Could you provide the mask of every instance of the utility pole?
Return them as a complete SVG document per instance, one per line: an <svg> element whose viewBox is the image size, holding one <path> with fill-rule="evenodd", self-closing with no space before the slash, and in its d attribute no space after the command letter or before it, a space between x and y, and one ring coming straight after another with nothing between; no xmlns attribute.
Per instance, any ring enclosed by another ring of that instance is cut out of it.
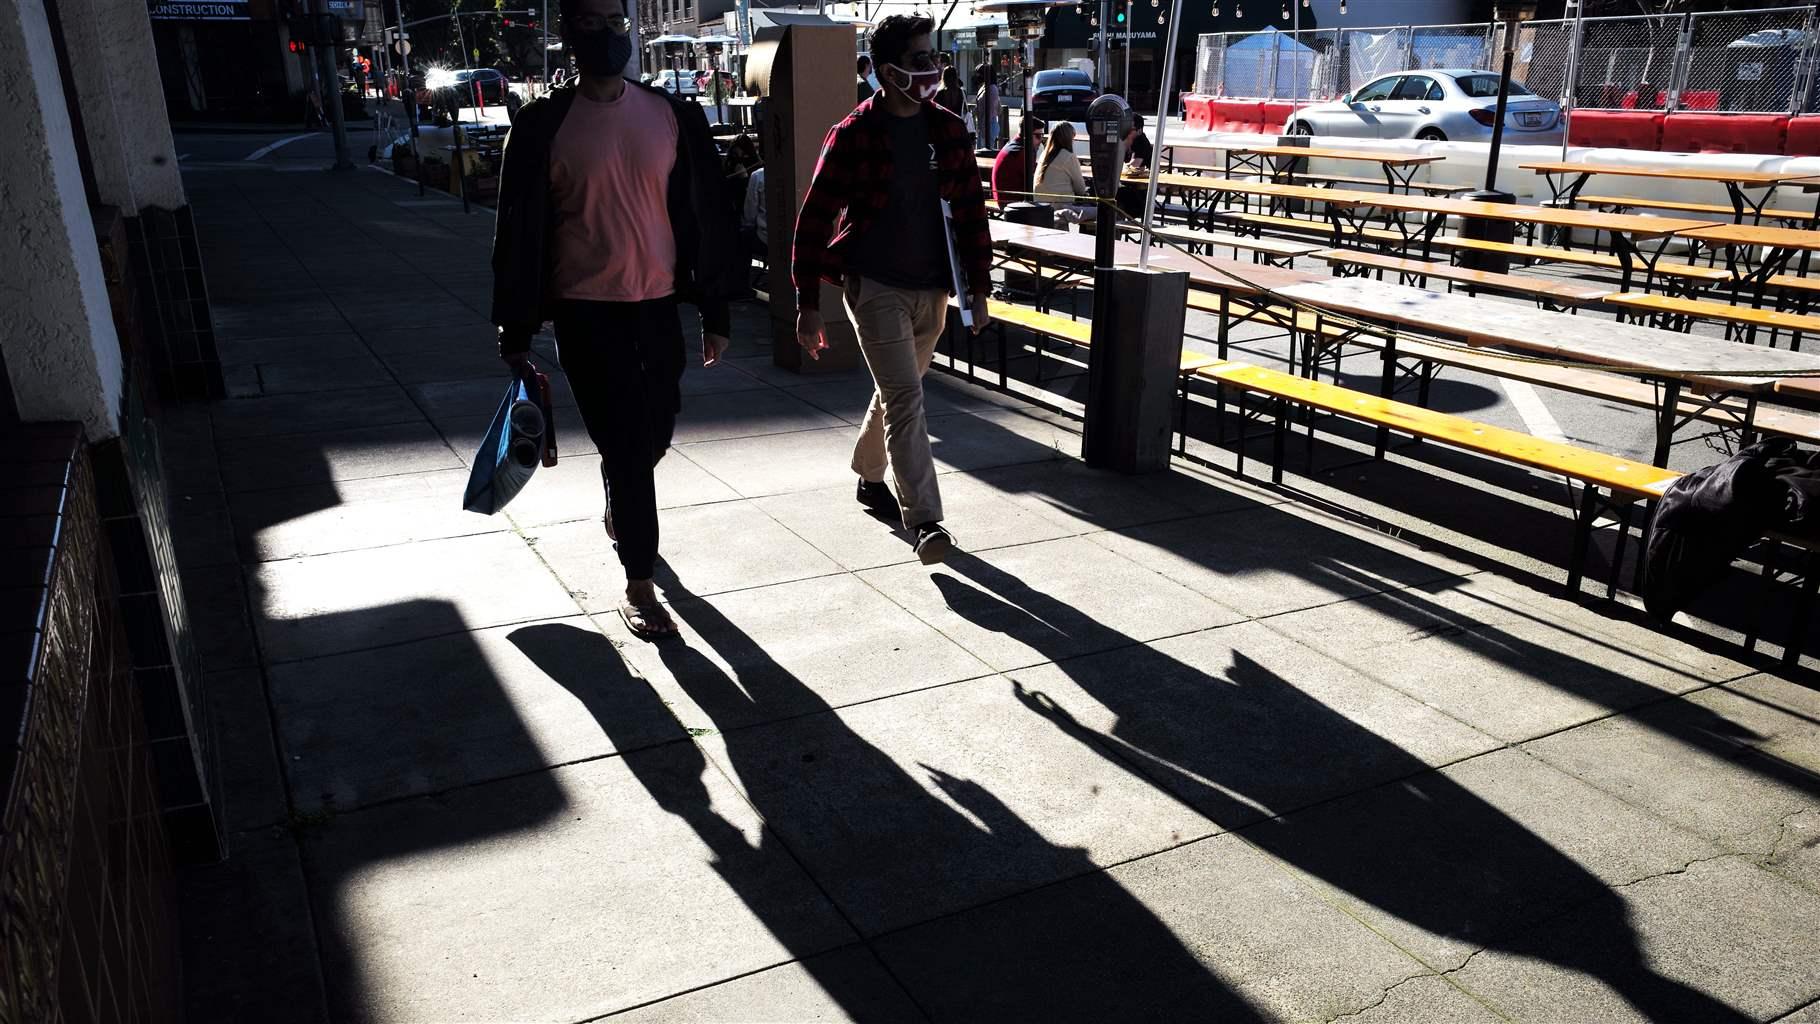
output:
<svg viewBox="0 0 1820 1024"><path fill-rule="evenodd" d="M352 170L343 103L339 83L336 54L341 44L340 39L324 38L336 34L330 30L340 22L327 13L327 0L314 0L319 41L316 47L319 73L324 82L324 104L328 109L333 132L335 158L332 169L339 171Z"/></svg>
<svg viewBox="0 0 1820 1024"><path fill-rule="evenodd" d="M1111 0L1100 0L1098 8L1098 34L1096 58L1096 85L1101 93L1110 91L1109 74L1109 43L1111 28Z"/></svg>
<svg viewBox="0 0 1820 1024"><path fill-rule="evenodd" d="M465 42L465 34L462 28L462 13L458 9L453 16L458 38L458 45L460 49L460 60L457 66L461 68L468 68L470 59L469 51Z"/></svg>
<svg viewBox="0 0 1820 1024"><path fill-rule="evenodd" d="M543 94L547 95L549 88L549 66L548 55L549 43L548 0L544 0L542 7L542 19L540 23L542 47L542 72L540 80L540 87Z"/></svg>

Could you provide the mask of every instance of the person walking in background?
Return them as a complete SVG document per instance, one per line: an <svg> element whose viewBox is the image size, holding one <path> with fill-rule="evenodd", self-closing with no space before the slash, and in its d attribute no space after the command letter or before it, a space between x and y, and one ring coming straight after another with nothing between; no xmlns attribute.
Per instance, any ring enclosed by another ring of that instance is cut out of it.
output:
<svg viewBox="0 0 1820 1024"><path fill-rule="evenodd" d="M983 62L976 67L974 74L974 111L979 148L994 151L998 150L999 97L994 70L990 64Z"/></svg>
<svg viewBox="0 0 1820 1024"><path fill-rule="evenodd" d="M1071 122L1055 123L1049 134L1038 162L1035 201L1050 204L1055 207L1057 221L1077 224L1092 218L1093 210L1090 198L1086 204L1074 201L1091 194L1084 177L1078 157L1074 152L1075 132Z"/></svg>
<svg viewBox="0 0 1820 1024"><path fill-rule="evenodd" d="M933 103L941 77L931 44L932 18L891 14L874 27L871 44L883 88L829 131L799 214L794 239L792 274L798 300L797 341L813 359L827 346L819 304L823 280L843 286L847 309L876 388L850 464L858 476L857 500L874 511L897 518L912 535L922 563L940 563L954 543L942 524L943 511L926 424L922 379L947 320L952 278L940 200L950 204L954 247L971 293L960 298L969 306L975 334L987 324L992 248L976 162L960 118ZM888 469L896 492L884 482Z"/></svg>
<svg viewBox="0 0 1820 1024"><path fill-rule="evenodd" d="M936 95L935 102L960 117L965 117L966 96L957 70L951 65L942 69L942 87Z"/></svg>
<svg viewBox="0 0 1820 1024"><path fill-rule="evenodd" d="M735 213L726 199L722 168L701 106L622 77L634 46L623 0L561 0L564 49L580 66L579 80L521 108L503 151L493 259L492 321L498 328L500 356L518 372L528 363L531 338L550 319L584 425L599 450L607 503L603 520L628 580L618 611L634 634L646 638L676 633L675 623L659 601L652 581L659 539L654 473L672 438L686 356L677 303L693 303L701 315L703 365L714 366L729 342L729 301L746 293Z"/></svg>
<svg viewBox="0 0 1820 1024"><path fill-rule="evenodd" d="M857 59L856 65L857 77L857 103L863 103L874 95L877 90L877 84L873 77L873 65L871 57L865 54L860 54Z"/></svg>

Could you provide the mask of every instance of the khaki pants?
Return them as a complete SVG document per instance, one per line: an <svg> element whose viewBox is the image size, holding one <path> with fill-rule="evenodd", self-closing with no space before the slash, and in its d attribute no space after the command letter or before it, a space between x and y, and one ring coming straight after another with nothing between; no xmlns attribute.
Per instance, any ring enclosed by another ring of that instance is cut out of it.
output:
<svg viewBox="0 0 1820 1024"><path fill-rule="evenodd" d="M845 289L846 306L857 333L862 354L877 385L855 449L851 468L865 481L883 481L888 467L892 474L906 530L944 518L927 429L922 380L946 323L948 296L943 289L918 290L897 288L849 274Z"/></svg>

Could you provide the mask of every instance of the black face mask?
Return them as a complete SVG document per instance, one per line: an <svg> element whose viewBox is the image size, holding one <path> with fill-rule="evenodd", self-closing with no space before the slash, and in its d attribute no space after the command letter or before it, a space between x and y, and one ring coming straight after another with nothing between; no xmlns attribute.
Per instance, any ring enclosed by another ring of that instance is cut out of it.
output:
<svg viewBox="0 0 1820 1024"><path fill-rule="evenodd" d="M591 76L602 77L617 75L623 71L632 55L633 45L629 35L616 32L609 28L591 32L573 31L569 37L569 45L580 71Z"/></svg>

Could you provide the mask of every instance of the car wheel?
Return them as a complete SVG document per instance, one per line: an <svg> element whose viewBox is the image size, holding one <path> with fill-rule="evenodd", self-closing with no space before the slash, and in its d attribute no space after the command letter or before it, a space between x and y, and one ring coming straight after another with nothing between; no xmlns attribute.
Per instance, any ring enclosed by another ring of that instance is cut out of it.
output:
<svg viewBox="0 0 1820 1024"><path fill-rule="evenodd" d="M1298 136L1311 136L1315 134L1312 125L1305 121L1296 121L1291 130L1290 134Z"/></svg>
<svg viewBox="0 0 1820 1024"><path fill-rule="evenodd" d="M1443 142L1447 141L1445 134L1439 130L1434 128L1427 128L1418 133L1416 137L1418 140L1432 142Z"/></svg>

